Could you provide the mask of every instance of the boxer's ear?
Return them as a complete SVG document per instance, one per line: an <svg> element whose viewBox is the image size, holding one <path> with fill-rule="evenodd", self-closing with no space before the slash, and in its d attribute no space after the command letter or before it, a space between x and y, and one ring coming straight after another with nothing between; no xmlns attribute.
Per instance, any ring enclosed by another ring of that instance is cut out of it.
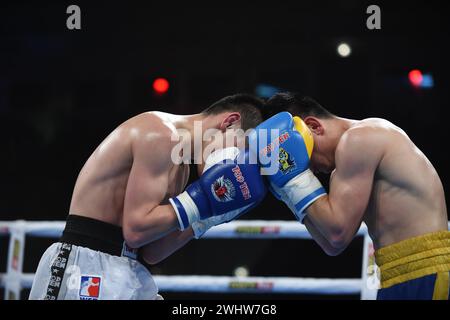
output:
<svg viewBox="0 0 450 320"><path fill-rule="evenodd" d="M221 123L219 129L222 131L224 131L234 125L240 124L241 116L239 112L230 112L232 113L227 113L226 116Z"/></svg>
<svg viewBox="0 0 450 320"><path fill-rule="evenodd" d="M320 119L317 118L312 116L308 116L303 119L303 120L313 134L319 135L323 135L325 130Z"/></svg>

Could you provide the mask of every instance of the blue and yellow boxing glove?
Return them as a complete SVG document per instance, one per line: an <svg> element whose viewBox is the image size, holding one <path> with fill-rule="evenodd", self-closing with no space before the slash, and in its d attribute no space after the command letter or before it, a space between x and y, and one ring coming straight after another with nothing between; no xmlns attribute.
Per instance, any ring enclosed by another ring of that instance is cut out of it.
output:
<svg viewBox="0 0 450 320"><path fill-rule="evenodd" d="M326 192L318 179L309 168L314 143L312 135L306 124L298 117L294 117L288 112L281 112L268 119L255 128L249 137L250 150L256 154L263 173L268 176L271 192L279 199L285 202L301 223L306 215L306 208L319 198L327 194Z"/></svg>

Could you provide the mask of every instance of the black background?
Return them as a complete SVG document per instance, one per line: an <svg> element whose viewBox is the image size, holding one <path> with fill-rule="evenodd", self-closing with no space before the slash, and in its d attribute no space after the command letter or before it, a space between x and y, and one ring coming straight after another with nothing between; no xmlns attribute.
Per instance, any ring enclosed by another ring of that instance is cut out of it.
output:
<svg viewBox="0 0 450 320"><path fill-rule="evenodd" d="M90 154L109 132L126 119L141 112L155 110L184 114L199 112L220 97L238 92L255 93L255 86L262 83L311 95L332 112L350 118L383 117L402 127L435 166L447 190L449 181L447 110L449 106L449 11L445 1L368 2L352 0L341 1L249 2L211 1L207 2L151 1L142 2L68 1L1 2L0 7L0 97L1 177L0 220L63 220L67 214L72 190L79 171ZM237 266L247 266L253 276L360 277L362 239L356 239L340 257L328 257L311 241L287 240L196 240L151 270L157 274L199 274L230 275ZM264 204L243 219L293 220L292 216L283 205L269 196ZM38 259L53 239L33 239L27 242L26 272L34 272ZM415 89L408 83L408 71L416 68L433 75L434 87L430 89ZM66 28L66 8L71 4L80 5L82 15L82 30L71 31ZM368 30L366 8L370 3L381 6L382 30ZM159 76L168 78L171 86L167 95L159 96L152 93L152 81ZM344 60L336 54L336 46L342 40L352 46L352 55ZM231 297L185 293L164 295L168 298ZM7 238L0 238L1 271L4 267Z"/></svg>

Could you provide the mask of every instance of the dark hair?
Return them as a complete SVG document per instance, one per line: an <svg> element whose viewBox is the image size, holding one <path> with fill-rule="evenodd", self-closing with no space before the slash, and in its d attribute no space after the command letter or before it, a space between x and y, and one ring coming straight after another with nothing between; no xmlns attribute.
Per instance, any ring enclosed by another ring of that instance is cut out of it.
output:
<svg viewBox="0 0 450 320"><path fill-rule="evenodd" d="M319 118L330 118L334 116L334 115L323 107L316 101L310 97L301 95L300 93L284 92L282 93L278 93L271 97L266 103L263 113L264 118L267 119L276 114L280 112L285 111L290 112L294 116L299 116L302 118L309 116L313 116Z"/></svg>
<svg viewBox="0 0 450 320"><path fill-rule="evenodd" d="M210 115L215 115L224 112L230 111L239 112L241 116L241 128L245 131L251 128L255 127L263 121L262 110L264 106L264 101L252 95L248 94L236 94L227 96L219 100L206 109L202 111L203 114Z"/></svg>

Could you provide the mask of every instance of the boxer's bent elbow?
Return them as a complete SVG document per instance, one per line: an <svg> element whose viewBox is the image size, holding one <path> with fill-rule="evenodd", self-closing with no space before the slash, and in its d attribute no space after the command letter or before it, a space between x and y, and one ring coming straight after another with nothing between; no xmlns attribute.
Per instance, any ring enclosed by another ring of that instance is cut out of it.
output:
<svg viewBox="0 0 450 320"><path fill-rule="evenodd" d="M149 248L144 247L141 252L142 257L145 262L150 265L155 265L165 259L165 256L163 255L159 252L152 250Z"/></svg>
<svg viewBox="0 0 450 320"><path fill-rule="evenodd" d="M154 233L155 230L149 224L148 220L145 219L146 216L142 214L125 214L123 221L123 233L124 239L129 246L133 248L139 248L148 243L152 241L155 236L158 235Z"/></svg>
<svg viewBox="0 0 450 320"><path fill-rule="evenodd" d="M340 254L345 250L346 246L345 247L342 243L334 242L330 241L330 238L325 238L325 239L318 241L317 242L324 252L329 256L336 256Z"/></svg>
<svg viewBox="0 0 450 320"><path fill-rule="evenodd" d="M345 249L345 247L343 248L337 248L330 246L331 247L323 248L322 248L327 255L330 256L337 256L341 254Z"/></svg>
<svg viewBox="0 0 450 320"><path fill-rule="evenodd" d="M143 246L146 242L143 234L144 233L135 231L132 227L128 226L124 226L123 229L123 233L124 239L128 246L132 248L139 248Z"/></svg>
<svg viewBox="0 0 450 320"><path fill-rule="evenodd" d="M349 236L349 232L345 227L341 226L337 226L335 225L330 231L328 235L327 239L333 249L330 250L332 254L329 254L335 256L339 254L346 249L352 239L353 238Z"/></svg>
<svg viewBox="0 0 450 320"><path fill-rule="evenodd" d="M143 258L145 262L149 265L155 265L162 261L164 259L159 259L147 258Z"/></svg>
<svg viewBox="0 0 450 320"><path fill-rule="evenodd" d="M347 247L349 243L348 237L344 230L336 231L331 234L329 238L329 242L331 246L330 253L327 252L328 255L334 256L338 255L344 251Z"/></svg>
<svg viewBox="0 0 450 320"><path fill-rule="evenodd" d="M129 247L134 248L139 248L145 244L145 242L138 236L140 235L136 235L132 234L134 235L129 235L124 237L125 239L125 241Z"/></svg>

